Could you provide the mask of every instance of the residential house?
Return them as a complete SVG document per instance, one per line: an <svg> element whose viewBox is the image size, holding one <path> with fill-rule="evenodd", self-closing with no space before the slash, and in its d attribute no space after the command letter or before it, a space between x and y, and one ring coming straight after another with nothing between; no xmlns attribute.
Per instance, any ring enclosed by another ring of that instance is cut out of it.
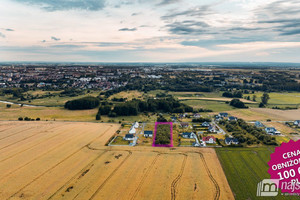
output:
<svg viewBox="0 0 300 200"><path fill-rule="evenodd" d="M192 116L195 118L201 118L201 115L198 113L196 113Z"/></svg>
<svg viewBox="0 0 300 200"><path fill-rule="evenodd" d="M135 129L139 127L139 123L137 122L136 121L133 125L133 126Z"/></svg>
<svg viewBox="0 0 300 200"><path fill-rule="evenodd" d="M192 132L184 132L183 134L182 132L182 137L185 138L191 139L195 137L195 134Z"/></svg>
<svg viewBox="0 0 300 200"><path fill-rule="evenodd" d="M175 121L176 123L177 117L172 116L171 119L174 123Z"/></svg>
<svg viewBox="0 0 300 200"><path fill-rule="evenodd" d="M235 144L239 144L238 140L235 138L227 137L225 140L225 144L228 145Z"/></svg>
<svg viewBox="0 0 300 200"><path fill-rule="evenodd" d="M224 118L218 115L216 115L214 116L216 121L219 121L223 119Z"/></svg>
<svg viewBox="0 0 300 200"><path fill-rule="evenodd" d="M208 144L212 144L216 143L216 138L212 136L206 136L208 137L204 137L203 136L202 141Z"/></svg>
<svg viewBox="0 0 300 200"><path fill-rule="evenodd" d="M295 120L293 124L297 126L299 126L300 124L300 120L296 120L296 122Z"/></svg>
<svg viewBox="0 0 300 200"><path fill-rule="evenodd" d="M228 113L219 113L219 116L224 118L227 117L228 117Z"/></svg>
<svg viewBox="0 0 300 200"><path fill-rule="evenodd" d="M182 128L187 128L189 125L189 123L185 122L181 122L180 124Z"/></svg>
<svg viewBox="0 0 300 200"><path fill-rule="evenodd" d="M233 116L231 116L227 119L230 121L237 121L237 118Z"/></svg>
<svg viewBox="0 0 300 200"><path fill-rule="evenodd" d="M124 138L122 139L129 141L135 140L134 139L134 135L132 134L126 134Z"/></svg>
<svg viewBox="0 0 300 200"><path fill-rule="evenodd" d="M217 133L217 131L216 126L209 126L208 131L209 132L213 133Z"/></svg>
<svg viewBox="0 0 300 200"><path fill-rule="evenodd" d="M134 127L133 125L129 131L129 134L135 134L136 133L136 129Z"/></svg>
<svg viewBox="0 0 300 200"><path fill-rule="evenodd" d="M279 130L278 132L277 129L273 127L266 127L265 130L267 134L272 135L280 135L281 134Z"/></svg>
<svg viewBox="0 0 300 200"><path fill-rule="evenodd" d="M200 125L203 127L209 127L210 125L210 123L208 122L204 122Z"/></svg>
<svg viewBox="0 0 300 200"><path fill-rule="evenodd" d="M153 131L144 131L144 137L148 138L149 137L153 137Z"/></svg>
<svg viewBox="0 0 300 200"><path fill-rule="evenodd" d="M257 128L261 128L265 126L259 121L257 121L256 120L255 125Z"/></svg>

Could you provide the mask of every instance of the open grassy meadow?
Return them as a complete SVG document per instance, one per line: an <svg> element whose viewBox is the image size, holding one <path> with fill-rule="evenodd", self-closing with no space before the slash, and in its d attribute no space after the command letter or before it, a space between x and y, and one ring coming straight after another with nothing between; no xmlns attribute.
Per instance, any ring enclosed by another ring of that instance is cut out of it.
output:
<svg viewBox="0 0 300 200"><path fill-rule="evenodd" d="M234 198L214 149L168 148L138 147L110 147L104 146L119 128L119 125L81 122L21 122L1 121L0 126L0 199L108 199L112 200L127 199L183 199L213 199L230 200Z"/></svg>
<svg viewBox="0 0 300 200"><path fill-rule="evenodd" d="M44 121L46 120L71 121L95 121L95 117L98 111L98 109L85 110L76 111L64 109L63 107L29 107L25 106L21 107L18 105L12 105L11 108L6 108L6 104L2 103L0 103L0 120L18 120L19 117L27 117L32 118L34 119L39 118Z"/></svg>
<svg viewBox="0 0 300 200"><path fill-rule="evenodd" d="M32 95L34 96L39 95L40 97L36 99L30 100L21 101L14 98L10 95L0 96L0 100L4 101L8 101L20 104L25 104L43 106L54 107L58 106L59 107L63 107L66 102L72 100L88 96L93 96L95 97L99 95L101 91L99 90L94 90L96 91L91 90L88 94L87 91L82 92L84 93L84 94L73 97L65 96L60 96L59 93L63 91L47 91L37 90L35 91L29 91L24 94L26 96L27 94ZM47 94L49 93L54 94L54 96L44 97L42 96Z"/></svg>
<svg viewBox="0 0 300 200"><path fill-rule="evenodd" d="M200 108L213 110L213 112L219 112L224 111L235 110L237 109L233 107L228 104L227 104L223 101L224 102L220 101L200 100L181 100L181 102L190 106L194 108L199 109Z"/></svg>
<svg viewBox="0 0 300 200"><path fill-rule="evenodd" d="M268 103L273 106L274 105L295 105L300 104L300 93L292 92L294 93L290 93L284 92L286 93L269 93L270 99ZM262 92L258 92L254 94L244 95L245 96L250 96L252 100L253 95L256 95L257 97L257 101L259 102L261 101L261 97L263 94Z"/></svg>
<svg viewBox="0 0 300 200"><path fill-rule="evenodd" d="M109 97L109 100L112 100L114 98L126 98L127 100L138 99L143 99L143 93L135 90L133 91L123 91L113 95Z"/></svg>
<svg viewBox="0 0 300 200"><path fill-rule="evenodd" d="M216 148L216 151L225 173L228 181L234 194L235 199L239 200L252 199L250 200L261 199L265 199L262 197L256 197L257 188L257 184L264 179L271 178L267 171L269 167L267 163L270 159L270 155L274 150L274 148L261 147L263 148ZM291 197L281 196L280 193L277 197L273 197L270 199L299 199L296 197Z"/></svg>

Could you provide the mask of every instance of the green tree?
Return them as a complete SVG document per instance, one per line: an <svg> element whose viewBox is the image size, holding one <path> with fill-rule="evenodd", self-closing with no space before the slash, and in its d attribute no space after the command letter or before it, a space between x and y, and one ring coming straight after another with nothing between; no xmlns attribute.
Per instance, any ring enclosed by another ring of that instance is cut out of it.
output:
<svg viewBox="0 0 300 200"><path fill-rule="evenodd" d="M96 116L96 120L101 120L101 116L99 112Z"/></svg>
<svg viewBox="0 0 300 200"><path fill-rule="evenodd" d="M256 97L258 96L254 95L253 94L252 100L255 101L256 101Z"/></svg>
<svg viewBox="0 0 300 200"><path fill-rule="evenodd" d="M261 98L262 103L265 105L269 102L268 101L270 98L268 93L264 93L262 97Z"/></svg>

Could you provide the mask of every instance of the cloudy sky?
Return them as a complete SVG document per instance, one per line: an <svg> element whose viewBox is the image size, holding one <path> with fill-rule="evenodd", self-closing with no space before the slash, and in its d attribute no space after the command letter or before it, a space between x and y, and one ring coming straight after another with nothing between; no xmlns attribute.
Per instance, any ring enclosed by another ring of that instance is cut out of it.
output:
<svg viewBox="0 0 300 200"><path fill-rule="evenodd" d="M1 0L0 9L0 61L49 61L100 62L208 62L223 61L300 62L300 0L189 0Z"/></svg>

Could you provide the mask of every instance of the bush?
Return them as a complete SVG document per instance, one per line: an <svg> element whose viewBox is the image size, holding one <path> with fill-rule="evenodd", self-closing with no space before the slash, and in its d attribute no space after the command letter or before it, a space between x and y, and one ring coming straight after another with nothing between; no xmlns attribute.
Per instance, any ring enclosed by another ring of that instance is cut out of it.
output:
<svg viewBox="0 0 300 200"><path fill-rule="evenodd" d="M261 102L259 105L260 108L264 108L266 106Z"/></svg>
<svg viewBox="0 0 300 200"><path fill-rule="evenodd" d="M23 117L19 117L18 119L19 121L23 121Z"/></svg>
<svg viewBox="0 0 300 200"><path fill-rule="evenodd" d="M111 112L107 115L110 117L117 117L117 114L115 112Z"/></svg>
<svg viewBox="0 0 300 200"><path fill-rule="evenodd" d="M11 108L11 104L7 104L6 106L7 108Z"/></svg>
<svg viewBox="0 0 300 200"><path fill-rule="evenodd" d="M98 113L96 116L96 120L101 120L101 115Z"/></svg>
<svg viewBox="0 0 300 200"><path fill-rule="evenodd" d="M40 120L39 116L37 119L36 117L36 121L40 121Z"/></svg>
<svg viewBox="0 0 300 200"><path fill-rule="evenodd" d="M92 109L97 107L98 105L99 107L99 99L95 97L93 97L89 96L91 97L86 97L66 102L65 107L66 109L73 110L77 110Z"/></svg>
<svg viewBox="0 0 300 200"><path fill-rule="evenodd" d="M157 122L168 122L167 119L160 115L159 117L158 115Z"/></svg>
<svg viewBox="0 0 300 200"><path fill-rule="evenodd" d="M233 99L232 101L231 99L230 105L237 108L247 108L249 107L245 106L245 104L241 101L238 99Z"/></svg>

